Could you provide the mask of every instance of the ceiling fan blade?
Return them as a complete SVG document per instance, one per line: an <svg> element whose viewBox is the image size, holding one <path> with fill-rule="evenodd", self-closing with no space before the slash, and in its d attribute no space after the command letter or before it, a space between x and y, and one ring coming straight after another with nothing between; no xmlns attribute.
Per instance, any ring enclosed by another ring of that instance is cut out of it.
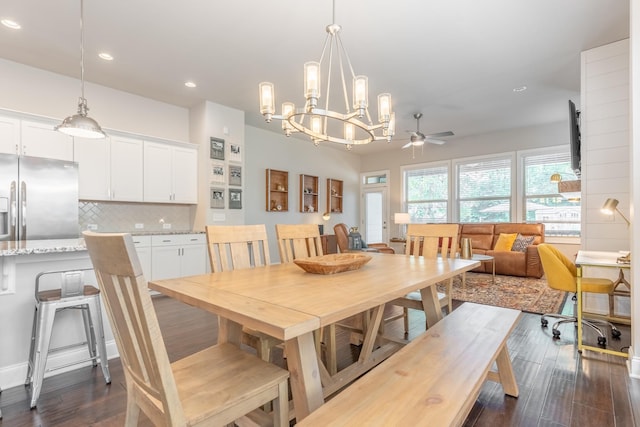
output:
<svg viewBox="0 0 640 427"><path fill-rule="evenodd" d="M449 136L454 136L454 133L451 131L446 131L444 132L434 133L426 135L425 136L425 137L430 138L432 137L437 138Z"/></svg>
<svg viewBox="0 0 640 427"><path fill-rule="evenodd" d="M441 145L445 144L446 141L432 138L428 137L426 137L425 140L430 143L432 144Z"/></svg>
<svg viewBox="0 0 640 427"><path fill-rule="evenodd" d="M404 149L407 148L413 145L413 144L411 141L407 143L400 148Z"/></svg>

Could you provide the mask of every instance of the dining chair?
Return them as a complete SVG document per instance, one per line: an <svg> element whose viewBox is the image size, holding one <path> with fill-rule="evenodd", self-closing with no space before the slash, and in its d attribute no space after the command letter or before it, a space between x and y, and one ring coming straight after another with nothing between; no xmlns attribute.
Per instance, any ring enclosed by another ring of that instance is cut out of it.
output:
<svg viewBox="0 0 640 427"><path fill-rule="evenodd" d="M349 246L349 242L348 238L349 234L346 224L342 223L338 223L333 227L337 242L338 247L341 253L345 253L350 251ZM363 251L379 252L384 253L394 254L395 250L384 243L367 243L367 248L363 249Z"/></svg>
<svg viewBox="0 0 640 427"><path fill-rule="evenodd" d="M434 259L438 257L447 258L455 258L457 253L459 224L409 224L407 228L406 238L405 255L410 256L420 256L425 258ZM422 300L420 292L416 291L393 301L390 304L402 306L403 310L405 337L408 336L409 328L408 309L423 310ZM449 314L452 310L452 290L453 278L450 278L446 284L444 293L438 291L438 297L442 308L446 307Z"/></svg>
<svg viewBox="0 0 640 427"><path fill-rule="evenodd" d="M316 224L276 224L276 234L278 242L278 246L281 263L288 263L292 262L296 259L305 258L323 255L321 240L318 225Z"/></svg>
<svg viewBox="0 0 640 427"><path fill-rule="evenodd" d="M573 302L573 315L566 315L555 313L546 313L541 316L541 327L547 327L549 317L558 319L552 327L552 334L554 339L560 338L561 333L558 327L564 323L572 323L576 326L578 318L576 311L577 271L576 265L564 255L561 251L551 244L541 243L537 248L549 288L574 293ZM583 277L581 281L581 288L582 292L605 294L612 295L615 287L613 280L605 278ZM618 339L622 333L609 321L582 318L582 324L590 328L598 334L598 345L606 346L606 336L597 325L607 326L611 328L612 337Z"/></svg>
<svg viewBox="0 0 640 427"><path fill-rule="evenodd" d="M290 263L297 259L308 258L323 255L320 234L317 224L276 224L276 233L281 263ZM335 325L333 324L326 327L326 332L321 330L314 333L317 353L321 354L323 341L326 349L326 359L327 369L331 375L337 373L336 338Z"/></svg>
<svg viewBox="0 0 640 427"><path fill-rule="evenodd" d="M205 226L208 245L208 251L212 272L221 272L269 265L271 263L266 228L264 224L257 225L223 225L215 226L209 225ZM243 326L243 343L255 348L258 355L262 360L270 361L271 350L274 346L282 344L282 341Z"/></svg>
<svg viewBox="0 0 640 427"><path fill-rule="evenodd" d="M177 361L170 363L146 281L130 234L101 234L85 231L83 235L105 303L124 371L127 394L126 426L136 426L140 412L144 412L154 425L181 426L198 424L215 425L227 425L249 414L266 419L260 406L273 402L272 423L277 426L288 426L288 372L245 351L230 343L217 344Z"/></svg>

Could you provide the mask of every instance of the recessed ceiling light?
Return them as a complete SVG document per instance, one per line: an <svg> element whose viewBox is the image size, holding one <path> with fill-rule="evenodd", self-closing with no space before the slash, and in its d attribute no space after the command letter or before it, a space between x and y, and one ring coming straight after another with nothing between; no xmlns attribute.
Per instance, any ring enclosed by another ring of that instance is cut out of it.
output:
<svg viewBox="0 0 640 427"><path fill-rule="evenodd" d="M522 92L527 90L527 86L523 86L525 85L522 86L513 88L513 92Z"/></svg>
<svg viewBox="0 0 640 427"><path fill-rule="evenodd" d="M195 88L197 86L194 82L190 81L188 81L184 83L185 86L189 88Z"/></svg>
<svg viewBox="0 0 640 427"><path fill-rule="evenodd" d="M21 25L17 22L10 19L2 19L0 22L6 27L12 29L21 29Z"/></svg>
<svg viewBox="0 0 640 427"><path fill-rule="evenodd" d="M102 52L97 55L102 59L107 61L111 61L115 58L112 55L106 52Z"/></svg>

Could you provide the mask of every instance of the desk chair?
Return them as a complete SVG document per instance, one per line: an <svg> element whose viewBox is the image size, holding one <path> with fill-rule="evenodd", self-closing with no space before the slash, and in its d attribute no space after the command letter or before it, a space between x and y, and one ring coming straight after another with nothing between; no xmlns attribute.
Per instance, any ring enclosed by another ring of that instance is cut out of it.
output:
<svg viewBox="0 0 640 427"><path fill-rule="evenodd" d="M91 360L95 368L99 359L105 381L108 385L111 381L109 370L100 304L100 291L96 287L84 284L84 270L90 269L81 269L66 271L49 271L40 273L36 276L35 293L36 302L34 312L27 373L25 385L30 387L31 396L30 407L35 409L42 387L48 355L62 349L87 345L89 353L89 358L75 363L81 363ZM82 314L86 338L86 342L66 346L58 348L50 348L50 342L53 331L56 313L71 309L79 309ZM58 288L41 290L41 284L46 280L51 281L58 278L60 284ZM67 365L57 368L49 369L50 371L67 367Z"/></svg>
<svg viewBox="0 0 640 427"><path fill-rule="evenodd" d="M547 282L549 287L562 291L576 293L577 289L576 279L577 271L575 264L571 261L552 244L538 244L538 250ZM614 287L614 282L608 279L600 278L583 278L581 284L583 292L605 294L609 295L613 293ZM548 326L548 317L560 319L554 323L552 329L553 339L559 338L561 334L558 328L560 324L567 323L577 323L577 317L575 311L575 304L576 298L575 294L573 298L574 304L574 314L570 316L553 313L546 313L541 318L541 323L543 327ZM621 333L614 325L609 322L590 319L586 319L582 317L582 324L596 331L598 335L598 344L602 346L606 346L606 337L597 325L598 324L606 325L611 327L612 337L619 338Z"/></svg>
<svg viewBox="0 0 640 427"><path fill-rule="evenodd" d="M408 256L420 256L431 259L439 257L446 258L455 258L457 251L459 226L456 224L409 224L407 230L405 253ZM404 318L405 338L408 334L409 328L408 309L423 310L422 300L420 292L412 292L404 297L394 300L391 304L402 306ZM453 277L447 282L445 293L438 292L439 301L442 308L446 307L449 314L452 310L452 299L451 295L452 291Z"/></svg>
<svg viewBox="0 0 640 427"><path fill-rule="evenodd" d="M347 226L343 223L339 223L333 227L337 242L338 248L341 253L345 253L350 251L349 247L348 238L348 230ZM367 248L363 249L363 251L368 251L385 253L394 254L395 250L384 243L367 243Z"/></svg>
<svg viewBox="0 0 640 427"><path fill-rule="evenodd" d="M270 402L274 403L272 423L277 426L288 426L288 372L272 364L268 363L230 343L218 344L170 364L153 305L131 235L84 232L85 242L99 282L122 362L126 382L127 396L126 426L136 426L141 409L155 425L180 426L200 424L211 425L228 425L250 413L264 420L266 415L259 407Z"/></svg>
<svg viewBox="0 0 640 427"><path fill-rule="evenodd" d="M236 225L206 226L206 232L211 270L215 272L229 271L267 265L271 263L266 229L264 224L259 225ZM243 342L254 348L261 359L270 362L271 348L283 342L260 332L243 327Z"/></svg>

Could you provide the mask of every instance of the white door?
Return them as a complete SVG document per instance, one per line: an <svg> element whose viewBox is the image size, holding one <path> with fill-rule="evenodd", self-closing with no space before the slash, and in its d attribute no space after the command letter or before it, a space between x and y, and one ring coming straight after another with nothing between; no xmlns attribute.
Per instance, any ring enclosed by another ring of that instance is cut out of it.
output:
<svg viewBox="0 0 640 427"><path fill-rule="evenodd" d="M387 187L379 187L377 188L366 188L362 190L363 198L363 214L362 221L363 229L361 233L364 240L369 243L376 243L385 242L389 242L388 227L389 220L388 215L387 192Z"/></svg>

